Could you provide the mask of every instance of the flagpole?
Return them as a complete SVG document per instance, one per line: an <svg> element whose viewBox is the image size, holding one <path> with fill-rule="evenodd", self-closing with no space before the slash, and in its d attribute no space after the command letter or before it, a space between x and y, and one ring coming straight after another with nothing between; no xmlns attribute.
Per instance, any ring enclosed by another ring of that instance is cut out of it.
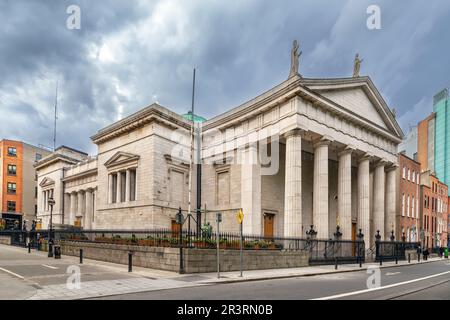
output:
<svg viewBox="0 0 450 320"><path fill-rule="evenodd" d="M194 129L195 125L194 118L194 110L195 88L196 70L194 67L193 74L193 79L192 96L191 117L192 117L191 130L190 155L189 176L189 185L188 206L188 217L190 220L191 214L191 210L192 188L192 174L194 155ZM190 230L187 231L190 232Z"/></svg>

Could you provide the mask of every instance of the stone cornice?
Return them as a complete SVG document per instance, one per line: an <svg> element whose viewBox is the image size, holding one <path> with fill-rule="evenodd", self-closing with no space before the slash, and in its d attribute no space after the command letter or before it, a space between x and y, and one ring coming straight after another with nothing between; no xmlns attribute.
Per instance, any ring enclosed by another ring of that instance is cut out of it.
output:
<svg viewBox="0 0 450 320"><path fill-rule="evenodd" d="M46 157L34 164L35 171L36 170L38 170L57 162L60 161L73 165L78 164L80 161L64 155L56 153L54 153L49 156Z"/></svg>
<svg viewBox="0 0 450 320"><path fill-rule="evenodd" d="M92 168L94 169L87 170L70 176L66 177L63 179L60 181L67 182L75 180L89 176L97 174L98 170L97 168Z"/></svg>
<svg viewBox="0 0 450 320"><path fill-rule="evenodd" d="M180 128L184 128L190 131L191 122L185 119L181 116L157 104L154 104L137 112L117 122L98 131L98 133L92 136L91 139L94 143L98 144L107 141L131 131L132 131L154 121L164 124L175 129Z"/></svg>

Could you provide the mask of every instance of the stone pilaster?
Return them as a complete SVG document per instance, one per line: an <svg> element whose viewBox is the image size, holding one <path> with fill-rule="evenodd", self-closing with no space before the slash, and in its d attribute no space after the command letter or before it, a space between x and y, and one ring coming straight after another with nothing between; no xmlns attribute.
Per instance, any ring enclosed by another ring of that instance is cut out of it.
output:
<svg viewBox="0 0 450 320"><path fill-rule="evenodd" d="M394 230L394 234L398 234L396 231L396 203L397 199L396 180L397 166L391 166L387 168L386 179L386 212L385 235L385 239L389 239L392 230Z"/></svg>
<svg viewBox="0 0 450 320"><path fill-rule="evenodd" d="M109 174L108 177L108 203L113 203L113 174Z"/></svg>
<svg viewBox="0 0 450 320"><path fill-rule="evenodd" d="M349 147L339 153L338 185L338 222L341 229L342 235L342 239L347 240L351 240L352 236L352 203L351 166L352 154L353 148Z"/></svg>
<svg viewBox="0 0 450 320"><path fill-rule="evenodd" d="M252 144L250 146L242 150L241 151L241 206L245 215L243 223L243 232L247 234L256 234L258 235L262 233L261 193L261 179L260 164L258 160L257 146Z"/></svg>
<svg viewBox="0 0 450 320"><path fill-rule="evenodd" d="M92 203L93 199L93 193L91 189L87 189L85 193L85 203L86 213L84 219L84 228L87 229L92 229L92 223L93 207Z"/></svg>
<svg viewBox="0 0 450 320"><path fill-rule="evenodd" d="M78 218L82 218L84 214L84 203L85 205L84 197L82 191L79 191L77 194L77 198L78 202L77 211L76 217Z"/></svg>
<svg viewBox="0 0 450 320"><path fill-rule="evenodd" d="M116 193L117 191L116 196L116 203L120 203L121 201L121 173L119 172L117 172L117 184Z"/></svg>
<svg viewBox="0 0 450 320"><path fill-rule="evenodd" d="M365 155L359 160L358 171L358 219L358 229L361 229L364 236L365 243L366 249L370 248L371 239L372 235L370 233L370 155Z"/></svg>
<svg viewBox="0 0 450 320"><path fill-rule="evenodd" d="M125 202L129 202L130 200L130 170L126 170L126 179Z"/></svg>
<svg viewBox="0 0 450 320"><path fill-rule="evenodd" d="M285 182L284 221L284 237L299 237L306 236L303 234L302 217L302 141L301 130L297 129L291 131L286 134L286 153L285 176Z"/></svg>
<svg viewBox="0 0 450 320"><path fill-rule="evenodd" d="M373 214L374 232L380 231L381 241L385 239L385 161L381 161L376 164L374 172L374 193ZM375 235L370 235L373 237Z"/></svg>
<svg viewBox="0 0 450 320"><path fill-rule="evenodd" d="M317 238L322 239L329 239L329 222L328 211L329 207L328 202L329 193L328 186L328 151L330 140L325 138L324 138L314 144L314 177L313 200L313 224L317 232Z"/></svg>
<svg viewBox="0 0 450 320"><path fill-rule="evenodd" d="M77 205L77 193L73 192L70 196L70 219L69 223L72 225L74 225L75 219L76 221Z"/></svg>

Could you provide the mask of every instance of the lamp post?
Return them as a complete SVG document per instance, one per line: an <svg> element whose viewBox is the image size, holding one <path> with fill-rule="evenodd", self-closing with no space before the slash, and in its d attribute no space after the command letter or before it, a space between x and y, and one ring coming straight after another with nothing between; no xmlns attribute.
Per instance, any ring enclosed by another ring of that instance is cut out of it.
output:
<svg viewBox="0 0 450 320"><path fill-rule="evenodd" d="M184 274L185 273L184 269L183 254L182 232L182 226L185 220L184 221L184 217L182 213L181 207L180 207L177 214L176 215L176 223L179 224L179 243L180 253L179 251L180 259L179 272L180 274Z"/></svg>
<svg viewBox="0 0 450 320"><path fill-rule="evenodd" d="M48 256L49 258L53 257L53 224L52 219L53 207L55 203L55 201L52 197L48 199L48 203L50 207L50 211L49 230L48 251Z"/></svg>

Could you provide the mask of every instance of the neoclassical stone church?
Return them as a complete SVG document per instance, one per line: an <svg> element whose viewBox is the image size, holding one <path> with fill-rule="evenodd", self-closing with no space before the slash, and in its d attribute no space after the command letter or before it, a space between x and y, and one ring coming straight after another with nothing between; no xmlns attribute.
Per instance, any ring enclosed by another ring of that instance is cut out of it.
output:
<svg viewBox="0 0 450 320"><path fill-rule="evenodd" d="M38 179L38 218L42 220L44 229L48 226L50 210L48 199L52 197L56 202L53 209L53 224L74 225L88 229L146 229L174 227L177 210L180 206L185 214L189 206L190 167L192 167L191 202L193 217L197 218L195 211L197 199L202 209L201 223L208 221L215 225L215 212L222 212L222 231L236 232L240 229L235 217L238 208L244 211L243 231L248 234L262 234L267 236L304 237L312 224L317 232L317 238L330 239L339 224L344 239L355 239L359 228L366 238L372 239L378 229L383 239L389 238L391 230L395 230L397 147L404 136L393 113L369 77L359 75L359 69L349 78L316 79L304 78L298 74L298 56L294 52L290 78L251 100L211 119L196 124L195 165L190 164L190 143L191 119L173 112L162 106L154 104L100 130L90 138L98 146L98 155L94 157L67 147L62 147L36 164ZM201 185L197 189L197 172L199 168Z"/></svg>

